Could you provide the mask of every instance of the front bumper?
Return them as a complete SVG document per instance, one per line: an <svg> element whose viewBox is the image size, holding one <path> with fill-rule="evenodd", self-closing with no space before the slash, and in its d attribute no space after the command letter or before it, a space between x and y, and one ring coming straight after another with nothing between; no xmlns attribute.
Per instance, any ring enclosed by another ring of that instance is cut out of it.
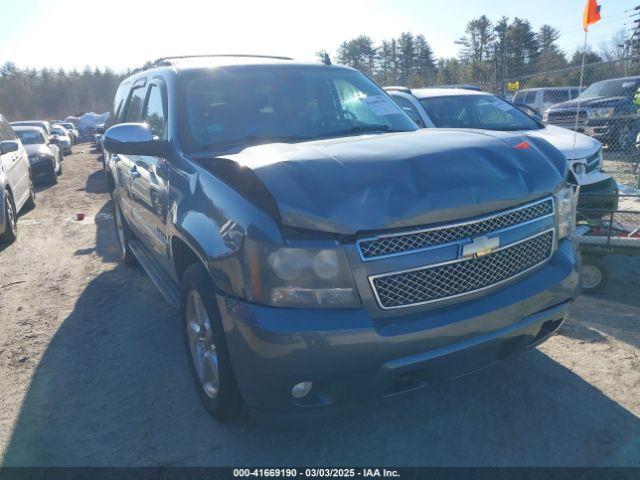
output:
<svg viewBox="0 0 640 480"><path fill-rule="evenodd" d="M34 162L30 164L31 168L32 176L34 182L43 179L49 179L54 173L53 159L49 161L44 161Z"/></svg>
<svg viewBox="0 0 640 480"><path fill-rule="evenodd" d="M618 186L616 181L611 176L608 179L595 183L580 186L580 193L577 206L579 211L590 210L596 210L604 212L608 212L617 210L618 202Z"/></svg>
<svg viewBox="0 0 640 480"><path fill-rule="evenodd" d="M563 240L549 262L523 279L479 298L432 310L400 316L373 318L364 310L279 309L245 303L219 295L218 302L234 371L243 399L251 408L282 411L324 406L401 393L431 383L455 378L487 366L503 358L536 345L552 334L566 318L569 305L579 292L579 264L575 241ZM295 400L290 393L292 386L301 381L314 381L314 386L310 394L302 400Z"/></svg>

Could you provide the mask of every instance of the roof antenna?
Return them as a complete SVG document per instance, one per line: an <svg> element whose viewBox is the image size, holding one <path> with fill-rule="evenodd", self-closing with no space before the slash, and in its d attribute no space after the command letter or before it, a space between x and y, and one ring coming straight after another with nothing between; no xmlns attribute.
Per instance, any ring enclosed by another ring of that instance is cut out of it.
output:
<svg viewBox="0 0 640 480"><path fill-rule="evenodd" d="M322 63L326 65L332 65L332 63L329 55L325 50L322 55Z"/></svg>

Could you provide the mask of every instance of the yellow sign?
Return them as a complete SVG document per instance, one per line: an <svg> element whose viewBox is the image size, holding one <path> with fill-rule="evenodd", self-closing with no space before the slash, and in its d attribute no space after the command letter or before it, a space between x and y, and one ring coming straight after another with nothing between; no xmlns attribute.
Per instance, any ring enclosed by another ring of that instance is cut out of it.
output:
<svg viewBox="0 0 640 480"><path fill-rule="evenodd" d="M507 87L508 91L517 91L521 88L520 87L519 81L515 80L517 81L507 83Z"/></svg>

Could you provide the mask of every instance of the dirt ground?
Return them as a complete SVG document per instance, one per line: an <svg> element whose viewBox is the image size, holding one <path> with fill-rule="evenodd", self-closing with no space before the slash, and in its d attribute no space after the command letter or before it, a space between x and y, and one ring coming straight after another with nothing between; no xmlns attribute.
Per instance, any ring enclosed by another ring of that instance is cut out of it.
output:
<svg viewBox="0 0 640 480"><path fill-rule="evenodd" d="M208 416L199 403L189 375L178 319L143 273L119 264L110 204L98 158L86 144L75 147L75 153L64 161L64 172L58 185L39 189L36 209L20 217L18 242L0 251L0 462L6 466L38 466L323 465L584 465L640 465L640 257L610 257L612 281L602 294L579 298L572 310L572 318L559 334L536 350L457 381L402 396L302 420L288 417L220 425ZM76 212L87 214L84 221L75 221Z"/></svg>

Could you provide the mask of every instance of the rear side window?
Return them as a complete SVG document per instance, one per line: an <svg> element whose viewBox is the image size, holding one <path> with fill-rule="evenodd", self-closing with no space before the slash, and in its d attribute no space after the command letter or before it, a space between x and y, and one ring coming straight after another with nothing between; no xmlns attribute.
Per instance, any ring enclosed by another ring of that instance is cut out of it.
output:
<svg viewBox="0 0 640 480"><path fill-rule="evenodd" d="M134 89L133 88L131 96L128 103L126 112L124 118L124 122L141 122L141 114L144 98L145 91L144 87L138 87Z"/></svg>
<svg viewBox="0 0 640 480"><path fill-rule="evenodd" d="M548 90L544 92L543 99L543 103L558 103L566 101L569 99L567 90Z"/></svg>
<svg viewBox="0 0 640 480"><path fill-rule="evenodd" d="M517 104L519 104L523 103L524 99L525 93L521 91L519 91L514 95L513 100L513 102Z"/></svg>
<svg viewBox="0 0 640 480"><path fill-rule="evenodd" d="M536 101L537 91L529 91L531 92L526 92L526 94L524 100L524 104L530 105L531 104L535 104Z"/></svg>
<svg viewBox="0 0 640 480"><path fill-rule="evenodd" d="M166 117L162 91L159 85L153 83L150 87L146 106L143 117L143 121L147 123L150 127L154 136L160 138L164 138L166 122Z"/></svg>

